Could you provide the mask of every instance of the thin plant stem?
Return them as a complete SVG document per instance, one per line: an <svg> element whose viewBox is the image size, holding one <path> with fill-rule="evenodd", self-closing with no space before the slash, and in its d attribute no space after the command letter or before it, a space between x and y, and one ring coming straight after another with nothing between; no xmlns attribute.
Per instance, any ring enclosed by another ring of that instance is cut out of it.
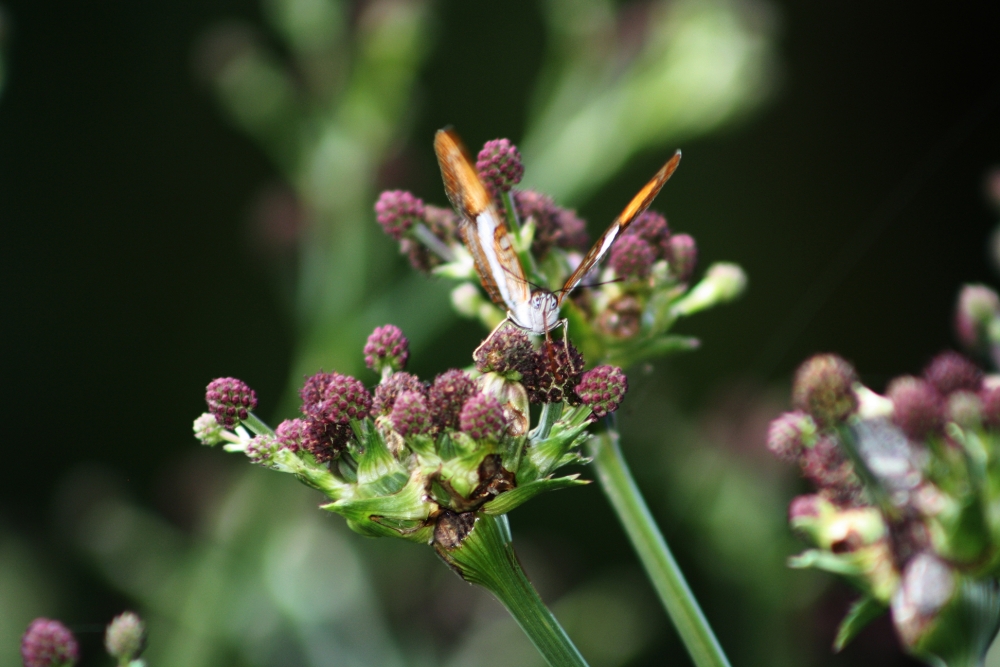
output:
<svg viewBox="0 0 1000 667"><path fill-rule="evenodd" d="M435 548L441 558L466 580L487 589L501 602L551 667L587 667L587 663L554 616L545 605L523 571L513 549L507 517L468 513L463 515L452 515L454 527L447 531L451 538L442 542L437 538L441 531L436 531ZM472 522L471 531L456 540L453 536L468 529L468 522ZM452 545L452 540L459 541L458 545Z"/></svg>
<svg viewBox="0 0 1000 667"><path fill-rule="evenodd" d="M655 522L632 476L620 450L617 431L610 428L590 439L589 446L595 471L603 489L626 532L688 652L697 667L729 667L730 664Z"/></svg>

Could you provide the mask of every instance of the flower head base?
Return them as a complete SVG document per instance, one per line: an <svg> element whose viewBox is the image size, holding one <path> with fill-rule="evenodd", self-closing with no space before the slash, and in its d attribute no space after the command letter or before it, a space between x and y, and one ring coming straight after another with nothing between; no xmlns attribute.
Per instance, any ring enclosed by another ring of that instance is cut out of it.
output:
<svg viewBox="0 0 1000 667"><path fill-rule="evenodd" d="M498 441L506 430L507 425L500 402L495 397L480 393L471 397L462 408L460 415L460 430L476 440L483 440Z"/></svg>
<svg viewBox="0 0 1000 667"><path fill-rule="evenodd" d="M850 364L835 354L816 355L801 365L796 373L793 385L793 403L796 408L811 415L822 426L829 426L844 420L856 410L858 402L853 390L853 385L857 380L856 373Z"/></svg>
<svg viewBox="0 0 1000 667"><path fill-rule="evenodd" d="M375 208L377 222L381 225L386 234L398 241L412 228L415 223L422 221L425 214L423 201L407 191L396 190L383 192L376 203Z"/></svg>
<svg viewBox="0 0 1000 667"><path fill-rule="evenodd" d="M77 641L71 632L59 621L42 618L38 618L31 622L21 639L21 655L25 667L68 667L78 662L79 652Z"/></svg>
<svg viewBox="0 0 1000 667"><path fill-rule="evenodd" d="M524 170L519 151L508 139L502 138L487 142L479 153L476 164L476 168L483 182L495 197L501 192L509 192L512 186L520 183Z"/></svg>
<svg viewBox="0 0 1000 667"><path fill-rule="evenodd" d="M249 417L249 413L257 407L257 398L255 393L246 383L236 378L227 377L214 379L206 388L206 401L210 411L214 416L218 424L226 428L232 428Z"/></svg>
<svg viewBox="0 0 1000 667"><path fill-rule="evenodd" d="M139 616L132 612L124 612L113 619L106 629L104 642L107 652L123 665L138 658L144 650L146 642L146 630L145 625Z"/></svg>
<svg viewBox="0 0 1000 667"><path fill-rule="evenodd" d="M621 369L613 366L603 365L583 373L575 390L583 404L591 408L595 417L600 418L617 410L628 389L627 377Z"/></svg>
<svg viewBox="0 0 1000 667"><path fill-rule="evenodd" d="M390 324L381 327L377 327L367 340L364 351L366 365L371 369L379 373L386 373L404 370L409 357L409 342L403 335L399 328Z"/></svg>

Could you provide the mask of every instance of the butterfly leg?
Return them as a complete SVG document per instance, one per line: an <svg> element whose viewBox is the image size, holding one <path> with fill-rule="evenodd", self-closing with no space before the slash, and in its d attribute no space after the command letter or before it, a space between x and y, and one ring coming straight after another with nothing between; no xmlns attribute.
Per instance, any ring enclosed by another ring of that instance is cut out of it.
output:
<svg viewBox="0 0 1000 667"><path fill-rule="evenodd" d="M476 349L473 354L473 359L479 358L480 351L492 338L496 333L502 329L505 325L509 323L514 326L518 326L510 319L509 315L498 324Z"/></svg>

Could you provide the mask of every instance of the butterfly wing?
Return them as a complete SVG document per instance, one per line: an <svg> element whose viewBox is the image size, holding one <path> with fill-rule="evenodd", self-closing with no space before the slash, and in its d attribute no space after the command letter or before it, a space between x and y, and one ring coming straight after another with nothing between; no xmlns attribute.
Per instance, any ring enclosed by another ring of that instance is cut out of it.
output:
<svg viewBox="0 0 1000 667"><path fill-rule="evenodd" d="M460 232L474 260L477 272L483 285L493 302L515 313L530 300L530 286L513 246L507 227L480 178L459 137L450 128L437 131L434 144L446 191L453 207L463 215L464 220Z"/></svg>
<svg viewBox="0 0 1000 667"><path fill-rule="evenodd" d="M637 193L621 213L592 247L576 269L567 280L559 294L560 304L583 279L595 265L601 261L613 244L635 219L646 211L661 189L677 168L681 158L681 152L678 150L641 190Z"/></svg>

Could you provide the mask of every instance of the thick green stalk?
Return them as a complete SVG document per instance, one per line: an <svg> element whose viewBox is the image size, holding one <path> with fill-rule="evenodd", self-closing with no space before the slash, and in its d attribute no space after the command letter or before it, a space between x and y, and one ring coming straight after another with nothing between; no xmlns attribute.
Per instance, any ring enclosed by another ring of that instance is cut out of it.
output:
<svg viewBox="0 0 1000 667"><path fill-rule="evenodd" d="M447 511L438 521L433 542L438 555L467 581L485 587L504 605L550 666L555 667L586 667L586 662L553 615L544 604L524 573L513 550L508 520L505 515L493 516L474 513L455 514Z"/></svg>
<svg viewBox="0 0 1000 667"><path fill-rule="evenodd" d="M671 553L632 477L618 445L618 433L612 429L592 437L589 442L590 452L600 482L682 640L696 667L729 667L729 662Z"/></svg>

